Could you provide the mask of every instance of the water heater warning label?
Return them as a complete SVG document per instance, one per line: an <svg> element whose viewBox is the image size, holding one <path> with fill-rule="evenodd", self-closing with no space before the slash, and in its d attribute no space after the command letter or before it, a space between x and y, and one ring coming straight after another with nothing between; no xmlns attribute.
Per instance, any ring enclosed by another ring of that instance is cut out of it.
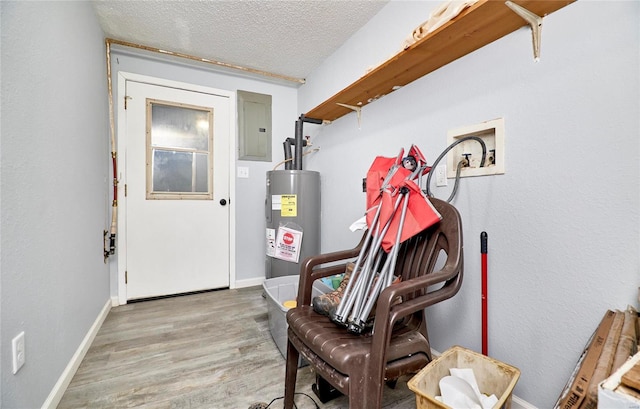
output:
<svg viewBox="0 0 640 409"><path fill-rule="evenodd" d="M281 217L297 217L297 195L281 195Z"/></svg>
<svg viewBox="0 0 640 409"><path fill-rule="evenodd" d="M274 257L283 260L297 263L299 260L303 231L292 227L280 226L278 230L275 244L276 244Z"/></svg>

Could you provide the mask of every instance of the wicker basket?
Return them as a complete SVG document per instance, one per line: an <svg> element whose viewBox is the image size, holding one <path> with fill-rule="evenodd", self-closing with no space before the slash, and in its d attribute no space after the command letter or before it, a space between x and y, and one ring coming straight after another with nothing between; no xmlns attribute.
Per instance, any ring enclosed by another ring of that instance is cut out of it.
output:
<svg viewBox="0 0 640 409"><path fill-rule="evenodd" d="M481 393L488 395L494 394L498 399L498 403L493 408L510 408L512 392L520 376L519 369L491 358L459 346L454 346L446 351L439 357L435 359L426 366L408 382L408 386L416 395L416 409L451 409L450 407L435 399L435 397L440 395L439 382L442 378L449 375L450 368L469 368L473 370Z"/></svg>

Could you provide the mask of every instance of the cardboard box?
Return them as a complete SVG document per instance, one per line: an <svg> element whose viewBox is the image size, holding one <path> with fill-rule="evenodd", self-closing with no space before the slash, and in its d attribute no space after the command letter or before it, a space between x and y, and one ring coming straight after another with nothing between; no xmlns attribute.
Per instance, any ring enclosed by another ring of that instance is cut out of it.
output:
<svg viewBox="0 0 640 409"><path fill-rule="evenodd" d="M578 362L574 371L556 404L554 409L575 409L579 408L584 399L587 392L591 378L603 348L615 315L614 311L607 311L596 330L588 342Z"/></svg>
<svg viewBox="0 0 640 409"><path fill-rule="evenodd" d="M639 382L638 372L640 372L640 353L637 353L628 360L616 371L608 378L599 384L598 393L598 407L610 409L640 409L640 392L630 387L629 384L633 384ZM630 376L628 375L633 374L629 377L632 382L625 381L625 377Z"/></svg>

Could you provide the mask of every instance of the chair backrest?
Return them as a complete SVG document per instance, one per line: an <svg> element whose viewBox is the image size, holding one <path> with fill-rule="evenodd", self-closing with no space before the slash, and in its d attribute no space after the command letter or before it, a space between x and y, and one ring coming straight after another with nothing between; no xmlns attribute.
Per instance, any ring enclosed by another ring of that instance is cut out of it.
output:
<svg viewBox="0 0 640 409"><path fill-rule="evenodd" d="M405 296L405 300L416 298L429 293L430 297L436 297L438 302L451 297L456 294L461 285L463 272L463 254L462 227L459 213L452 205L439 199L431 198L431 202L441 215L443 219L438 223L423 231L402 243L400 248L395 270L395 275L402 277L402 281L407 281L414 278L434 273L446 267L449 270L459 272L448 280L432 289L422 289Z"/></svg>

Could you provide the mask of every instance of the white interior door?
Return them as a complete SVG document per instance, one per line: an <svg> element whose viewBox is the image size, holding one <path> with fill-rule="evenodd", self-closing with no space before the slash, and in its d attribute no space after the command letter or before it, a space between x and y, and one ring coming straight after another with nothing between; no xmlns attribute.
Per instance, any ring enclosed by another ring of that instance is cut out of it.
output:
<svg viewBox="0 0 640 409"><path fill-rule="evenodd" d="M229 182L230 104L229 97L132 81L126 81L126 138L125 157L126 201L126 278L127 300L227 287L229 286Z"/></svg>

